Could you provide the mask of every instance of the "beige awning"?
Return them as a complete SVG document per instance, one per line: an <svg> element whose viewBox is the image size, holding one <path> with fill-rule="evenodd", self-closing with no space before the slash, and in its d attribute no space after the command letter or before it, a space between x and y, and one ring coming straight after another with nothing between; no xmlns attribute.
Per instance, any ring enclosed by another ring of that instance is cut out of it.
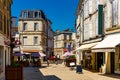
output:
<svg viewBox="0 0 120 80"><path fill-rule="evenodd" d="M16 47L18 48L13 48L13 52L17 52L20 51L20 47Z"/></svg>
<svg viewBox="0 0 120 80"><path fill-rule="evenodd" d="M94 43L86 44L82 45L75 50L75 51L79 50L83 51L81 50L89 50L90 49L98 43L97 41L96 43Z"/></svg>
<svg viewBox="0 0 120 80"><path fill-rule="evenodd" d="M119 44L120 44L120 33L118 34L114 34L106 36L105 39L92 48L92 52L114 52L115 51L115 47Z"/></svg>

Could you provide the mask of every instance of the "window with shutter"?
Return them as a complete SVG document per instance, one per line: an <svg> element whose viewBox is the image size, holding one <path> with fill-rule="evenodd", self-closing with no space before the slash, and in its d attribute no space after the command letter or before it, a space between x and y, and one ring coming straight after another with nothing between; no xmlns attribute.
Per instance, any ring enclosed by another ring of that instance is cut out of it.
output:
<svg viewBox="0 0 120 80"><path fill-rule="evenodd" d="M89 39L89 24L85 24L84 29L84 40Z"/></svg>
<svg viewBox="0 0 120 80"><path fill-rule="evenodd" d="M23 23L23 30L24 32L27 28L27 23Z"/></svg>
<svg viewBox="0 0 120 80"><path fill-rule="evenodd" d="M92 14L92 0L89 0L89 14Z"/></svg>
<svg viewBox="0 0 120 80"><path fill-rule="evenodd" d="M98 18L96 18L96 27L95 25L96 29L96 37L98 34Z"/></svg>
<svg viewBox="0 0 120 80"><path fill-rule="evenodd" d="M86 18L87 14L87 7L85 2L84 13L84 18Z"/></svg>
<svg viewBox="0 0 120 80"><path fill-rule="evenodd" d="M38 37L36 35L34 38L34 43L35 45L38 44Z"/></svg>
<svg viewBox="0 0 120 80"><path fill-rule="evenodd" d="M86 4L86 9L87 13L86 11L86 17L88 17L89 13L89 1L87 1Z"/></svg>
<svg viewBox="0 0 120 80"><path fill-rule="evenodd" d="M96 0L96 8L98 11L99 0Z"/></svg>
<svg viewBox="0 0 120 80"><path fill-rule="evenodd" d="M85 27L86 29L86 23L84 26L84 31L83 36L84 34L84 41L86 38L86 32L87 34Z"/></svg>
<svg viewBox="0 0 120 80"><path fill-rule="evenodd" d="M92 20L90 20L89 28L90 32L89 30L90 34L90 39L92 36Z"/></svg>
<svg viewBox="0 0 120 80"><path fill-rule="evenodd" d="M112 3L112 22L113 28L116 24L117 26L118 20L118 0L113 0Z"/></svg>
<svg viewBox="0 0 120 80"><path fill-rule="evenodd" d="M27 18L27 12L24 12L23 14L23 18Z"/></svg>
<svg viewBox="0 0 120 80"><path fill-rule="evenodd" d="M65 49L67 45L65 41L64 43L64 47Z"/></svg>
<svg viewBox="0 0 120 80"><path fill-rule="evenodd" d="M98 8L98 33L99 35L103 34L103 5L99 5Z"/></svg>
<svg viewBox="0 0 120 80"><path fill-rule="evenodd" d="M27 37L23 37L23 44L26 45L27 43Z"/></svg>
<svg viewBox="0 0 120 80"><path fill-rule="evenodd" d="M85 19L88 15L88 9L89 11L88 7L89 9L88 2L88 1L85 2L84 11L84 17Z"/></svg>
<svg viewBox="0 0 120 80"><path fill-rule="evenodd" d="M34 31L38 31L38 25L39 27L38 23L34 23Z"/></svg>

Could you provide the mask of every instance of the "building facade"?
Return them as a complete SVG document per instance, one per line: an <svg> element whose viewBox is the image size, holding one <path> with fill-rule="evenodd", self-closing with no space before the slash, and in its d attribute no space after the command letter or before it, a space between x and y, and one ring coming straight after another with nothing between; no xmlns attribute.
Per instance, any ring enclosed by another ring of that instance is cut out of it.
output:
<svg viewBox="0 0 120 80"><path fill-rule="evenodd" d="M74 46L75 34L72 30L68 29L62 31L58 30L56 31L54 37L54 55L55 55L59 54L61 59L63 59L63 54L68 51L68 45L71 45L71 52L74 48Z"/></svg>
<svg viewBox="0 0 120 80"><path fill-rule="evenodd" d="M116 0L80 0L76 13L77 15L76 21L77 25L76 24L76 29L78 29L78 22L79 22L81 30L80 30L82 34L83 35L79 34L80 38L82 38L81 41L82 43L80 47L76 48L76 51L79 51L80 54L82 54L82 60L81 58L82 64L82 66L85 68L93 69L99 71L101 68L103 73L110 73L119 72L119 56L118 58L119 52L119 44L120 42L116 40L119 40L118 36L119 37L120 36L119 33L119 16L120 10L119 12L120 6L119 8L120 1ZM117 39L113 41L113 38L110 38L114 36ZM81 22L77 20L79 18L80 21L82 17L82 22ZM110 44L112 41L114 42L112 43L114 44ZM117 55L117 56L115 55L116 53ZM79 17L80 15L80 19ZM116 59L117 57L117 61Z"/></svg>
<svg viewBox="0 0 120 80"><path fill-rule="evenodd" d="M11 17L11 39L14 44L13 51L12 50L13 54L14 61L17 61L18 60L18 56L14 56L17 54L15 53L20 53L20 47L21 43L18 30L18 26L16 25L17 19L17 17Z"/></svg>
<svg viewBox="0 0 120 80"><path fill-rule="evenodd" d="M47 24L49 25L48 28L48 50L47 54L48 52L48 56L49 58L52 54L53 56L54 48L54 33L52 29L51 28L51 23Z"/></svg>
<svg viewBox="0 0 120 80"><path fill-rule="evenodd" d="M11 8L12 0L7 0L9 1L3 0L1 0L0 3L0 80L5 80L5 66L10 65L10 45L9 47L10 39L10 22L11 12Z"/></svg>
<svg viewBox="0 0 120 80"><path fill-rule="evenodd" d="M19 41L19 37L18 28L16 24L17 20L17 17L11 17L11 37L15 43L18 43ZM18 52L20 52L20 46L16 44L13 50L13 53Z"/></svg>
<svg viewBox="0 0 120 80"><path fill-rule="evenodd" d="M48 55L48 38L49 40L48 32L51 32L47 30L51 30L51 24L52 24L50 20L48 20L42 10L23 10L22 12L21 10L21 15L19 19L18 26L18 28L20 36L20 40L22 44L21 44L20 48L21 52L27 52L31 53L42 52Z"/></svg>

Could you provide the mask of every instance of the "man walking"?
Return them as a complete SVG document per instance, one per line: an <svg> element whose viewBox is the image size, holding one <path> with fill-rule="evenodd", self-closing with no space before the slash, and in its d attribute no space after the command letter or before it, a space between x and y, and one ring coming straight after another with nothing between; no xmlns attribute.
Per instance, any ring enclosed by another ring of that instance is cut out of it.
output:
<svg viewBox="0 0 120 80"><path fill-rule="evenodd" d="M57 65L60 59L60 55L58 53L55 57L56 65Z"/></svg>

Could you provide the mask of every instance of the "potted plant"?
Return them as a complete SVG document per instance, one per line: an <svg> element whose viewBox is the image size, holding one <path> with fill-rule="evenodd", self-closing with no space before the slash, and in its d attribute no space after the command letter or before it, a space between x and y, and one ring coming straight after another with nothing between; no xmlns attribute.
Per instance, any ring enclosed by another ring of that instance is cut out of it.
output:
<svg viewBox="0 0 120 80"><path fill-rule="evenodd" d="M12 62L10 66L6 66L5 74L6 78L6 80L23 80L23 68L24 67L20 66L20 64L14 61L15 62Z"/></svg>
<svg viewBox="0 0 120 80"><path fill-rule="evenodd" d="M76 60L75 55L72 55L70 56L69 57L66 61L66 66L70 67L70 63L73 62L74 62L76 66Z"/></svg>

